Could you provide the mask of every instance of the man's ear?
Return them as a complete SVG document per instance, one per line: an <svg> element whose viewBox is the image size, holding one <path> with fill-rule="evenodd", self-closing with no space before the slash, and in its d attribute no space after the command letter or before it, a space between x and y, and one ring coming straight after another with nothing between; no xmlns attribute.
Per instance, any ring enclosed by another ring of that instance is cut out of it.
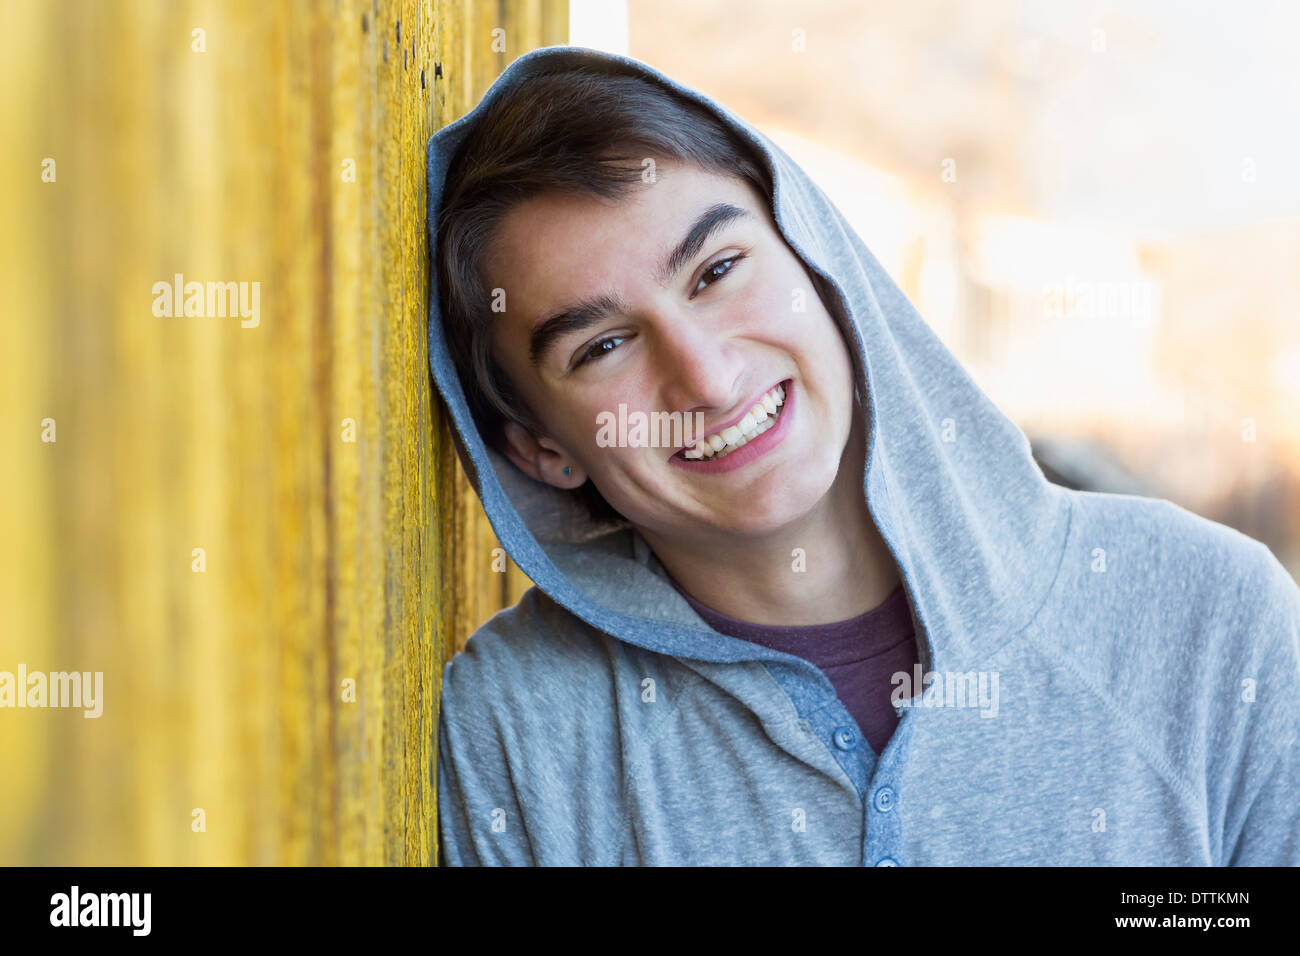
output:
<svg viewBox="0 0 1300 956"><path fill-rule="evenodd" d="M588 479L585 471L557 444L549 438L537 438L515 422L506 422L503 427L502 436L504 445L503 452L520 470L534 479L566 490L578 488Z"/></svg>

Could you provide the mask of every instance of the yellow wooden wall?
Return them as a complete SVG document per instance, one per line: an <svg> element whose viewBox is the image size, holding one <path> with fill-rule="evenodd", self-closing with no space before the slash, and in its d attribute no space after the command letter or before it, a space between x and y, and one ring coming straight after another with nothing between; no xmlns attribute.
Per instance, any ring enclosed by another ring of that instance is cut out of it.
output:
<svg viewBox="0 0 1300 956"><path fill-rule="evenodd" d="M0 305L5 312L0 368L0 670L103 672L103 715L88 719L77 709L0 709L0 864L429 864L437 849L432 775L441 663L487 615L517 598L526 580L489 571L495 540L459 467L428 378L425 147L430 132L468 110L508 61L533 46L567 42L567 4L561 0L326 2L9 0L0 6L0 125L7 141L0 155ZM154 315L155 282L258 282L260 318ZM505 52L493 51L493 28L504 28Z"/></svg>

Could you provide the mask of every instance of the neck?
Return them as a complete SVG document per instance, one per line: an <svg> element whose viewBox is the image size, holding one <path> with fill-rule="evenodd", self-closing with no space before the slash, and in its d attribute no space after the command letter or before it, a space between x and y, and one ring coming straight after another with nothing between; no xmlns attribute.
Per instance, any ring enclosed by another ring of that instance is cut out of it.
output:
<svg viewBox="0 0 1300 956"><path fill-rule="evenodd" d="M851 431L834 484L816 508L799 520L758 539L746 538L742 545L709 550L695 542L685 545L641 532L665 568L695 600L730 617L760 625L803 626L837 622L858 616L880 605L901 583L898 567L871 518L864 495L865 439L860 407L855 406ZM802 548L803 563L794 551Z"/></svg>

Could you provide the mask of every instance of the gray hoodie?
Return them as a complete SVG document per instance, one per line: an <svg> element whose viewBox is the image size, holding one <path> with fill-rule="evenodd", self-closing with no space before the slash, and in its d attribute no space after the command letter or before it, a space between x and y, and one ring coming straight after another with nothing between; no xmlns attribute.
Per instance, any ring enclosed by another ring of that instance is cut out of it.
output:
<svg viewBox="0 0 1300 956"><path fill-rule="evenodd" d="M429 231L433 240L448 161L486 103L555 63L575 61L639 73L709 108L753 147L774 177L777 228L809 267L832 282L848 309L840 320L868 406L865 502L902 575L922 665L895 688L903 719L881 755L871 751L825 675L806 660L715 632L684 601L641 536L624 522L599 527L571 494L530 479L482 440L448 350L435 293L429 323L430 364L468 474L502 546L536 586L477 630L444 670L436 774L441 859L445 864L621 865L1217 865L1300 864L1300 588L1264 544L1160 499L1070 491L1044 479L1023 432L982 393L823 193L779 147L726 108L635 60L573 47L547 47L515 59L470 114L434 134L428 146Z"/></svg>

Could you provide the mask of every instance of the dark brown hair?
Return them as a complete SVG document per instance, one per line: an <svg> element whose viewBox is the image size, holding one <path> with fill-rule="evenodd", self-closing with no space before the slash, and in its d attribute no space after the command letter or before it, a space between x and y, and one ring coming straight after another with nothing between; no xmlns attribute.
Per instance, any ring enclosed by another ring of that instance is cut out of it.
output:
<svg viewBox="0 0 1300 956"><path fill-rule="evenodd" d="M491 354L496 317L482 271L488 245L508 212L520 202L549 191L619 200L643 177L643 158L675 160L746 180L772 205L771 175L747 144L708 110L653 81L595 65L561 67L533 77L498 98L468 133L449 164L438 221L435 283L449 347L475 419L490 445L501 447L503 423L510 420L539 435L539 421L525 405ZM618 517L589 480L579 491L596 519Z"/></svg>

